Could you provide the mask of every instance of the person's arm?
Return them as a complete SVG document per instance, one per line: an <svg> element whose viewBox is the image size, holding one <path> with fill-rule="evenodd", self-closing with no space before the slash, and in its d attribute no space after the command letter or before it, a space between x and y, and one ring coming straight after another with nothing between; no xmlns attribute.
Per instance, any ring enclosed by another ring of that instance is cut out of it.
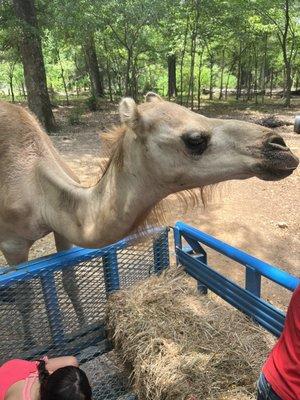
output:
<svg viewBox="0 0 300 400"><path fill-rule="evenodd" d="M45 366L49 373L52 373L58 369L61 368L68 366L73 366L77 367L79 366L78 362L76 358L72 356L66 356L62 357L52 358L45 361Z"/></svg>

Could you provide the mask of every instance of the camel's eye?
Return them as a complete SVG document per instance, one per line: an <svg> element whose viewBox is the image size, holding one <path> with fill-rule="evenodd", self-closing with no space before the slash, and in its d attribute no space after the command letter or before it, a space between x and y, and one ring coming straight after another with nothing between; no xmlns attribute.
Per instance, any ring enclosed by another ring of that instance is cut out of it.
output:
<svg viewBox="0 0 300 400"><path fill-rule="evenodd" d="M201 155L206 149L208 145L208 143L209 137L205 134L197 132L193 132L191 133L186 133L182 135L182 139L186 147L192 155Z"/></svg>

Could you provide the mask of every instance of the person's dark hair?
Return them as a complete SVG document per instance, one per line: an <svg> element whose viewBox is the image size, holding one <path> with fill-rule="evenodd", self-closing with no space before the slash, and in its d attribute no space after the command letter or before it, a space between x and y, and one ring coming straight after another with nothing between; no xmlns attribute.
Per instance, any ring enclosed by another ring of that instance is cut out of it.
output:
<svg viewBox="0 0 300 400"><path fill-rule="evenodd" d="M46 370L45 361L41 360L38 367L41 400L92 400L92 390L86 375L80 368L73 366L68 366L58 369L51 374Z"/></svg>

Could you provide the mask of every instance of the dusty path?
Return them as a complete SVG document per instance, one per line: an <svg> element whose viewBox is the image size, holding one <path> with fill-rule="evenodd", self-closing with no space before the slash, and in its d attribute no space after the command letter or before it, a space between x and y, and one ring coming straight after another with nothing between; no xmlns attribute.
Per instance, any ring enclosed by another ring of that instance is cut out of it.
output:
<svg viewBox="0 0 300 400"><path fill-rule="evenodd" d="M300 236L299 232L300 218L300 168L295 174L280 182L264 182L255 178L245 181L233 181L220 186L216 191L212 201L206 210L200 209L195 209L183 215L177 204L171 199L173 211L169 217L170 223L174 223L177 219L183 220L225 241L284 269L296 275L300 275L299 257L300 253ZM58 135L52 137L55 144L69 164L86 185L95 183L99 174L99 166L101 161L99 136L101 131L118 121L116 106L106 106L103 110L93 113L84 114L83 124L78 126L68 126L65 122L65 117L70 110L63 108L56 110L56 116L64 125ZM237 110L230 107L218 106L205 108L202 112L208 116L238 118L250 121L266 114L248 109ZM234 279L242 280L242 267L237 266L210 252L209 257L210 263L227 273ZM281 306L287 306L290 295L287 291L277 288L271 284L266 284L263 293L264 297ZM293 151L300 157L300 136L293 133L292 125L282 128L277 128ZM31 258L47 254L55 250L50 235L38 242L32 247ZM293 109L288 112L272 110L268 113L276 113L286 120L292 121L295 114L300 114L300 110Z"/></svg>

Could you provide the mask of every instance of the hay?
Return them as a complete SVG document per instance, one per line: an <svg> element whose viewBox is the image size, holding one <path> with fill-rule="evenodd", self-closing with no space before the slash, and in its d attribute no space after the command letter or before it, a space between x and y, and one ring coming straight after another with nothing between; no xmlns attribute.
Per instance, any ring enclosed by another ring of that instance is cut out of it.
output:
<svg viewBox="0 0 300 400"><path fill-rule="evenodd" d="M198 296L190 280L180 269L173 267L159 277L152 277L127 290L124 290L112 295L108 303L108 326L115 345L125 364L131 368L134 389L141 400L194 400L209 399L228 400L237 399L244 400L254 398L255 384L262 365L275 340L261 328L250 322L246 317L211 294L207 296Z"/></svg>

